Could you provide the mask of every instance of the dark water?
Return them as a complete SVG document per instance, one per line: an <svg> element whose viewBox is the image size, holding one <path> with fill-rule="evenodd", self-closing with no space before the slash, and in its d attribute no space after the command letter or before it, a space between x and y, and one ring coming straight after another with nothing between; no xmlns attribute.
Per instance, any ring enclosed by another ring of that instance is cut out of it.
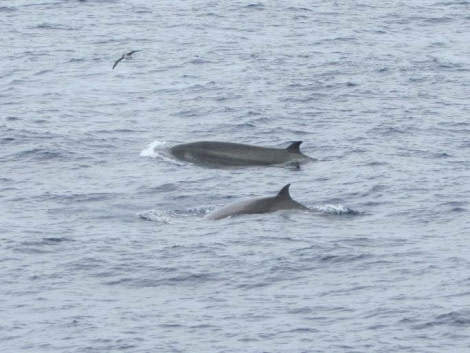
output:
<svg viewBox="0 0 470 353"><path fill-rule="evenodd" d="M470 113L470 1L393 1L381 4L375 1L277 1L273 2L217 1L42 1L0 1L1 50L0 63L0 201L0 313L0 352L470 352L470 253L469 249ZM161 151L174 144L198 140L222 140L280 147L301 139L304 153L320 160L296 170L281 168L210 169L170 160ZM295 211L231 218L213 223L202 217L217 207L247 198L272 195L289 182L294 199L321 212L314 214ZM114 61L129 50L143 50L111 70Z"/></svg>

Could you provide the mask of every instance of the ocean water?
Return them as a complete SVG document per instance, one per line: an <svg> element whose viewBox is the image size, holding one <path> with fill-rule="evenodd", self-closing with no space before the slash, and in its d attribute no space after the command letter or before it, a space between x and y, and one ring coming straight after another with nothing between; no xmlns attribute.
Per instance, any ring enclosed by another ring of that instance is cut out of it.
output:
<svg viewBox="0 0 470 353"><path fill-rule="evenodd" d="M0 64L0 314L0 352L245 352L470 352L470 186L470 1L400 1L270 1L17 0L0 0L1 49ZM206 168L169 159L162 151L175 144L199 140L221 140L280 147L301 139L303 152L319 160L296 170L286 167ZM221 206L244 199L273 195L289 182L293 199L319 211L314 213L291 211L207 221L203 216ZM124 52L142 50L113 69L113 64Z"/></svg>

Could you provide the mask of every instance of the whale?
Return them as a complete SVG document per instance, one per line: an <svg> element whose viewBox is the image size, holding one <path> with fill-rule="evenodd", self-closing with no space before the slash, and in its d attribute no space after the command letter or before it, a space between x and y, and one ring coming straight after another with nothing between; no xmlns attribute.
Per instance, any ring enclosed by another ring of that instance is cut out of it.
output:
<svg viewBox="0 0 470 353"><path fill-rule="evenodd" d="M227 142L211 141L200 141L176 145L169 148L169 152L178 159L197 164L212 166L265 166L283 164L293 164L298 166L304 163L316 160L303 154L300 150L301 141L292 142L287 148L274 148L257 146L253 145Z"/></svg>
<svg viewBox="0 0 470 353"><path fill-rule="evenodd" d="M219 209L207 215L204 219L213 220L218 220L233 216L248 214L259 214L270 213L282 210L309 210L309 208L292 199L289 192L290 184L287 184L280 190L276 196L251 199L233 203Z"/></svg>

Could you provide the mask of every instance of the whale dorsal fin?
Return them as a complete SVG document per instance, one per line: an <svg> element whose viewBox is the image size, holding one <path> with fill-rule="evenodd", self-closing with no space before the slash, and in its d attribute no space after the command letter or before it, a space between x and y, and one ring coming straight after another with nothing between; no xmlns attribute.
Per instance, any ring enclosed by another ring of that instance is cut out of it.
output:
<svg viewBox="0 0 470 353"><path fill-rule="evenodd" d="M277 197L285 199L291 199L291 197L289 191L290 184L287 184L281 189L277 195Z"/></svg>
<svg viewBox="0 0 470 353"><path fill-rule="evenodd" d="M302 143L302 141L296 141L292 143L287 148L287 150L288 152L293 153L301 154L300 147L300 146Z"/></svg>

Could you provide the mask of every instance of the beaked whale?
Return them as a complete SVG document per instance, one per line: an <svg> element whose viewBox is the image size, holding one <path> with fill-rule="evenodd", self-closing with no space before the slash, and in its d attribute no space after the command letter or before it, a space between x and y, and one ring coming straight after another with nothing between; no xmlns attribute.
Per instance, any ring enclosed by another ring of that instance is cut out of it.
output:
<svg viewBox="0 0 470 353"><path fill-rule="evenodd" d="M303 154L300 150L301 141L292 142L287 148L272 148L236 143L212 141L200 141L177 145L169 148L170 153L177 158L186 161L198 164L230 166L262 166L293 163L298 165L309 161L313 161L314 159Z"/></svg>
<svg viewBox="0 0 470 353"><path fill-rule="evenodd" d="M257 198L233 203L213 212L205 217L206 219L213 220L219 220L227 217L244 214L256 214L271 213L280 210L291 210L295 209L306 210L310 210L307 207L297 202L291 198L289 191L290 184L287 184L281 189L277 195L273 197Z"/></svg>

